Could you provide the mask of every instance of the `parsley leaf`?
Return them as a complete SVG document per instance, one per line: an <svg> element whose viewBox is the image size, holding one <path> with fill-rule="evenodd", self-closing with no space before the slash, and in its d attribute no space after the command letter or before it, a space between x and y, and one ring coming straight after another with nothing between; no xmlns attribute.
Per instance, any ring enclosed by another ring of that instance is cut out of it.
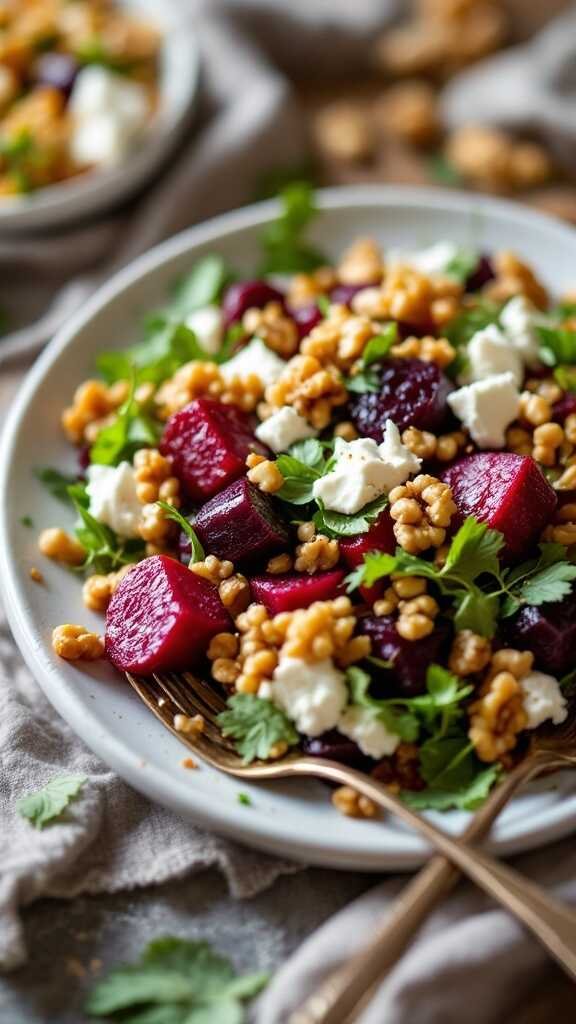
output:
<svg viewBox="0 0 576 1024"><path fill-rule="evenodd" d="M83 564L79 567L81 571L92 570L97 573L107 573L127 564L137 561L143 556L145 548L143 542L139 540L131 540L123 541L106 525L95 519L88 510L77 498L73 497L73 503L79 517L79 523L75 529L76 537L86 552L86 558Z"/></svg>
<svg viewBox="0 0 576 1024"><path fill-rule="evenodd" d="M391 322L383 327L382 333L370 339L356 365L356 372L344 382L348 390L355 393L377 392L379 387L379 374L373 369L373 364L384 359L390 350L398 341L398 330L396 322Z"/></svg>
<svg viewBox="0 0 576 1024"><path fill-rule="evenodd" d="M537 605L559 601L572 592L572 583L576 578L576 565L565 560L566 548L561 544L545 543L540 545L540 555L538 559L527 562L506 573L504 577L507 595L503 604L502 615L507 617L515 613L522 604Z"/></svg>
<svg viewBox="0 0 576 1024"><path fill-rule="evenodd" d="M298 505L306 504L314 500L312 490L314 482L325 473L328 462L325 453L326 445L315 439L308 439L291 446L288 453L279 455L276 464L284 479L284 484L277 494L284 501Z"/></svg>
<svg viewBox="0 0 576 1024"><path fill-rule="evenodd" d="M377 718L381 720L389 731L399 736L406 742L413 742L417 739L419 732L419 721L413 713L402 708L395 707L394 703L386 699L382 700L372 697L369 692L370 686L372 681L370 675L358 666L350 666L346 671L346 676L350 691L352 704L357 705L371 711Z"/></svg>
<svg viewBox="0 0 576 1024"><path fill-rule="evenodd" d="M68 488L76 482L77 478L76 476L62 474L59 470L51 467L46 467L35 470L35 476L46 488L54 497L63 502L68 502L70 499Z"/></svg>
<svg viewBox="0 0 576 1024"><path fill-rule="evenodd" d="M237 976L228 960L216 954L208 943L201 941L191 941L167 936L155 940L146 947L139 962L135 964L120 966L95 985L86 1003L85 1011L93 1017L111 1017L127 1024L147 1021L156 1024L242 1024L244 1017L241 1001L254 997L267 983L269 977L264 974Z"/></svg>
<svg viewBox="0 0 576 1024"><path fill-rule="evenodd" d="M261 234L261 241L264 253L264 257L258 271L259 274L310 272L329 261L320 251L305 241L303 237L305 230L317 214L312 186L305 182L294 182L282 190L280 197L282 207L280 215L277 219L265 227Z"/></svg>
<svg viewBox="0 0 576 1024"><path fill-rule="evenodd" d="M536 328L542 344L539 355L542 361L549 366L555 366L559 364L576 364L576 331L566 328L540 325Z"/></svg>
<svg viewBox="0 0 576 1024"><path fill-rule="evenodd" d="M59 818L72 799L76 797L87 780L86 775L76 774L70 774L53 778L47 782L45 786L37 792L29 794L18 801L17 808L19 814L30 822L36 829L41 829L47 824Z"/></svg>
<svg viewBox="0 0 576 1024"><path fill-rule="evenodd" d="M383 495L366 505L356 513L352 515L335 512L321 507L313 516L313 520L318 530L331 537L348 536L355 536L362 533L366 533L389 502L387 495Z"/></svg>
<svg viewBox="0 0 576 1024"><path fill-rule="evenodd" d="M167 518L177 523L190 541L191 547L191 555L190 564L204 560L205 556L205 552L196 532L190 522L173 506L163 501L156 502L164 511Z"/></svg>
<svg viewBox="0 0 576 1024"><path fill-rule="evenodd" d="M228 709L220 714L217 720L224 737L231 736L236 742L236 746L246 764L258 759L266 759L273 745L284 740L290 747L298 743L298 735L294 727L282 710L270 701L251 694L236 694L228 699Z"/></svg>
<svg viewBox="0 0 576 1024"><path fill-rule="evenodd" d="M220 256L215 254L210 254L197 261L189 272L177 283L169 308L170 313L175 317L182 320L195 311L206 306L218 303L226 286L234 279L235 275Z"/></svg>
<svg viewBox="0 0 576 1024"><path fill-rule="evenodd" d="M134 380L127 400L119 407L115 421L100 430L90 451L90 462L112 466L117 465L124 460L131 460L134 452L143 447L156 447L161 431L160 425L144 412L134 398Z"/></svg>
<svg viewBox="0 0 576 1024"><path fill-rule="evenodd" d="M499 578L500 572L498 556L504 544L504 536L498 531L490 529L470 515L465 521L452 540L445 563L441 571L440 576L456 576L463 580L473 581L479 576L486 573Z"/></svg>

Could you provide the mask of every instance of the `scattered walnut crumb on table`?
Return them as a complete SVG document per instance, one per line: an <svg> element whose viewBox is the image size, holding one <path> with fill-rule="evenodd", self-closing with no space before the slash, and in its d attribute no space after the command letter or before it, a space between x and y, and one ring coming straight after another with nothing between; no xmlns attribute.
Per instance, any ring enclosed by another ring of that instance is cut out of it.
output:
<svg viewBox="0 0 576 1024"><path fill-rule="evenodd" d="M44 583L44 577L40 570L37 567L33 566L29 570L29 575L31 579L35 582L40 584Z"/></svg>

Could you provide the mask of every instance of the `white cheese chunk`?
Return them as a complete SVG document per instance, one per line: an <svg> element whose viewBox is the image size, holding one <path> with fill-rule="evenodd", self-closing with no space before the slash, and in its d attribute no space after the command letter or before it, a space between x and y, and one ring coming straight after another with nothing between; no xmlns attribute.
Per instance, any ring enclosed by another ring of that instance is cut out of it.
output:
<svg viewBox="0 0 576 1024"><path fill-rule="evenodd" d="M275 382L283 371L287 363L265 345L261 339L255 338L229 360L221 365L221 372L225 379L230 380L233 376L245 377L252 374L256 374L266 386Z"/></svg>
<svg viewBox="0 0 576 1024"><path fill-rule="evenodd" d="M348 442L337 437L335 448L336 461L333 470L313 483L313 496L321 500L326 509L345 514L355 514L367 504L375 500L403 482L420 468L421 461L402 444L398 430L392 420L386 422L383 442L379 445L371 438L361 438Z"/></svg>
<svg viewBox="0 0 576 1024"><path fill-rule="evenodd" d="M138 525L141 514L142 506L137 497L133 467L127 462L122 462L116 467L93 464L87 470L87 492L89 499L89 512L94 518L108 526L122 538L133 538L139 536Z"/></svg>
<svg viewBox="0 0 576 1024"><path fill-rule="evenodd" d="M519 680L523 693L523 706L528 718L527 728L534 729L547 720L551 720L553 724L558 725L565 721L568 715L566 699L562 693L557 678L538 671L532 671Z"/></svg>
<svg viewBox="0 0 576 1024"><path fill-rule="evenodd" d="M377 717L377 713L368 708L350 706L344 712L338 724L338 729L341 733L354 741L365 755L377 759L393 754L400 743L400 737L387 729L383 721Z"/></svg>
<svg viewBox="0 0 576 1024"><path fill-rule="evenodd" d="M72 125L70 141L70 153L77 163L110 167L116 165L127 156L136 137L140 134L148 119L149 107L147 96L142 86L101 66L91 65L80 70L74 85L69 104Z"/></svg>
<svg viewBox="0 0 576 1024"><path fill-rule="evenodd" d="M505 443L505 430L518 415L520 398L513 373L504 373L492 376L461 388L448 396L448 404L468 430L472 438L481 449L502 448Z"/></svg>
<svg viewBox="0 0 576 1024"><path fill-rule="evenodd" d="M284 406L274 413L260 424L255 431L256 437L276 453L285 451L295 442L309 438L317 437L318 432L291 406Z"/></svg>
<svg viewBox="0 0 576 1024"><path fill-rule="evenodd" d="M468 364L467 380L474 382L496 375L509 372L513 374L517 387L521 386L523 379L523 365L520 355L505 335L496 324L490 324L485 328L475 333L469 342L467 350Z"/></svg>
<svg viewBox="0 0 576 1024"><path fill-rule="evenodd" d="M526 365L532 368L539 366L539 351L541 344L537 331L537 326L543 324L544 318L534 305L524 295L519 295L510 299L504 307L500 315L500 321L508 339Z"/></svg>
<svg viewBox="0 0 576 1024"><path fill-rule="evenodd" d="M187 327L194 332L201 346L208 355L216 355L221 347L224 333L223 314L217 305L208 305L189 314L185 322Z"/></svg>
<svg viewBox="0 0 576 1024"><path fill-rule="evenodd" d="M336 668L329 658L315 663L309 663L298 658L286 657L281 659L274 672L272 682L265 692L266 696L279 706L295 724L298 731L307 736L315 737L336 726L348 697L348 693L344 674Z"/></svg>
<svg viewBox="0 0 576 1024"><path fill-rule="evenodd" d="M459 258L464 250L452 241L440 241L428 247L413 251L397 249L390 250L386 256L386 267L403 266L411 267L425 275L444 274L451 263Z"/></svg>

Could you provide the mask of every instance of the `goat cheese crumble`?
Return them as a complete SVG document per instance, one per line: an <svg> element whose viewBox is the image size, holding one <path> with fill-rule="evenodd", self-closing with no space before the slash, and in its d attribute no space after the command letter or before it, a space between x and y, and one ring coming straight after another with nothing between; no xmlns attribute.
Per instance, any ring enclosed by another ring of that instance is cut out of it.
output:
<svg viewBox="0 0 576 1024"><path fill-rule="evenodd" d="M460 257L463 251L462 247L450 241L441 241L432 245L419 250L412 251L399 249L390 249L386 256L386 263L388 267L401 266L408 266L425 275L445 274L452 263Z"/></svg>
<svg viewBox="0 0 576 1024"><path fill-rule="evenodd" d="M256 437L270 448L273 452L278 453L285 451L293 444L298 441L316 437L318 433L292 406L284 406L275 412L267 419L260 423L255 432Z"/></svg>
<svg viewBox="0 0 576 1024"><path fill-rule="evenodd" d="M496 324L490 324L485 328L475 333L467 346L468 372L463 375L462 383L477 382L504 373L512 373L517 387L521 386L523 378L523 367L521 357L507 337Z"/></svg>
<svg viewBox="0 0 576 1024"><path fill-rule="evenodd" d="M520 404L520 394L513 374L508 372L490 376L459 389L448 396L448 404L467 429L479 448L487 449L500 448L505 445L505 430L517 418Z"/></svg>
<svg viewBox="0 0 576 1024"><path fill-rule="evenodd" d="M327 659L314 663L310 663L298 658L286 657L281 659L274 672L271 683L261 685L258 695L278 705L295 724L299 732L310 737L316 737L336 726L348 699L348 692L344 673L335 667L331 660Z"/></svg>
<svg viewBox="0 0 576 1024"><path fill-rule="evenodd" d="M553 676L537 671L531 671L520 680L520 685L523 691L523 706L528 718L527 729L535 729L547 720L551 720L553 724L558 725L565 721L568 715L567 702L560 688L558 680Z"/></svg>
<svg viewBox="0 0 576 1024"><path fill-rule="evenodd" d="M338 724L338 730L344 735L356 742L362 753L377 760L385 756L392 755L400 744L400 737L396 734L390 732L376 713L368 708L349 706L344 712Z"/></svg>
<svg viewBox="0 0 576 1024"><path fill-rule="evenodd" d="M511 344L516 350L525 364L532 369L539 366L539 352L541 344L537 331L538 325L544 324L544 318L537 308L524 295L518 295L508 301L500 314L500 322Z"/></svg>
<svg viewBox="0 0 576 1024"><path fill-rule="evenodd" d="M220 368L223 377L228 380L235 376L245 377L255 373L266 386L275 382L283 371L286 365L285 361L278 356L258 338L253 338L250 342L228 361L223 363Z"/></svg>
<svg viewBox="0 0 576 1024"><path fill-rule="evenodd" d="M73 159L80 164L95 165L106 167L115 166L127 156L135 139L142 131L148 117L148 101L143 87L101 66L91 65L82 69L77 76L70 99L69 107L72 123L70 146Z"/></svg>
<svg viewBox="0 0 576 1024"><path fill-rule="evenodd" d="M215 305L208 305L189 314L185 322L187 327L193 331L200 345L208 355L214 355L218 353L222 343L224 331L222 310Z"/></svg>
<svg viewBox="0 0 576 1024"><path fill-rule="evenodd" d="M89 500L89 512L95 519L111 528L115 533L124 538L134 538L139 535L138 528L142 507L137 497L133 467L125 461L114 467L95 464L90 465L87 470L88 485L86 489Z"/></svg>
<svg viewBox="0 0 576 1024"><path fill-rule="evenodd" d="M398 429L391 420L386 420L383 442L379 445L372 438L360 438L349 442L337 437L334 452L336 460L333 470L313 483L313 498L320 499L326 509L349 515L356 513L366 505L387 493L420 469L421 461L402 443Z"/></svg>

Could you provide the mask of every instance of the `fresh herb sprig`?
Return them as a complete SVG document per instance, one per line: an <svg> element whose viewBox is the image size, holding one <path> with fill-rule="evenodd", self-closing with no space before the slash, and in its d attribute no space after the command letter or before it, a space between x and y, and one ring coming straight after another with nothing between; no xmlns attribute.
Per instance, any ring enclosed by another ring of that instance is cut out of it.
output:
<svg viewBox="0 0 576 1024"><path fill-rule="evenodd" d="M379 376L375 364L385 359L393 345L398 343L398 328L395 322L384 325L381 333L370 339L365 348L356 368L356 372L345 381L347 390L356 393L376 392L379 388Z"/></svg>
<svg viewBox="0 0 576 1024"><path fill-rule="evenodd" d="M161 425L143 409L134 397L135 380L133 374L130 392L125 402L119 407L114 422L102 428L90 450L90 462L114 467L124 460L129 461L139 448L156 446L161 432Z"/></svg>
<svg viewBox="0 0 576 1024"><path fill-rule="evenodd" d="M164 512L167 518L177 523L188 538L191 546L191 553L190 564L204 560L205 556L205 552L196 532L190 522L173 506L163 501L158 501L157 504Z"/></svg>
<svg viewBox="0 0 576 1024"><path fill-rule="evenodd" d="M139 561L145 553L144 543L139 540L123 540L110 528L96 519L77 497L72 497L73 504L78 514L79 520L75 528L76 538L85 550L86 554L84 562L77 569L85 573L89 571L104 574L118 569L125 565Z"/></svg>
<svg viewBox="0 0 576 1024"><path fill-rule="evenodd" d="M37 829L41 830L48 824L55 822L62 818L63 813L70 803L80 792L87 780L86 775L76 774L69 774L56 777L48 781L41 789L36 792L28 794L19 800L17 806L18 813Z"/></svg>
<svg viewBox="0 0 576 1024"><path fill-rule="evenodd" d="M271 701L261 698L256 695L238 693L228 699L228 708L218 716L218 723L224 737L231 736L235 741L237 749L246 764L258 759L267 759L275 743L284 742L289 747L296 745L299 740L296 730L282 710Z"/></svg>
<svg viewBox="0 0 576 1024"><path fill-rule="evenodd" d="M261 235L263 258L257 273L264 275L268 274L310 272L330 261L323 253L305 240L305 231L318 213L314 198L314 191L310 184L304 181L291 183L280 192L281 212L278 218L264 228Z"/></svg>

